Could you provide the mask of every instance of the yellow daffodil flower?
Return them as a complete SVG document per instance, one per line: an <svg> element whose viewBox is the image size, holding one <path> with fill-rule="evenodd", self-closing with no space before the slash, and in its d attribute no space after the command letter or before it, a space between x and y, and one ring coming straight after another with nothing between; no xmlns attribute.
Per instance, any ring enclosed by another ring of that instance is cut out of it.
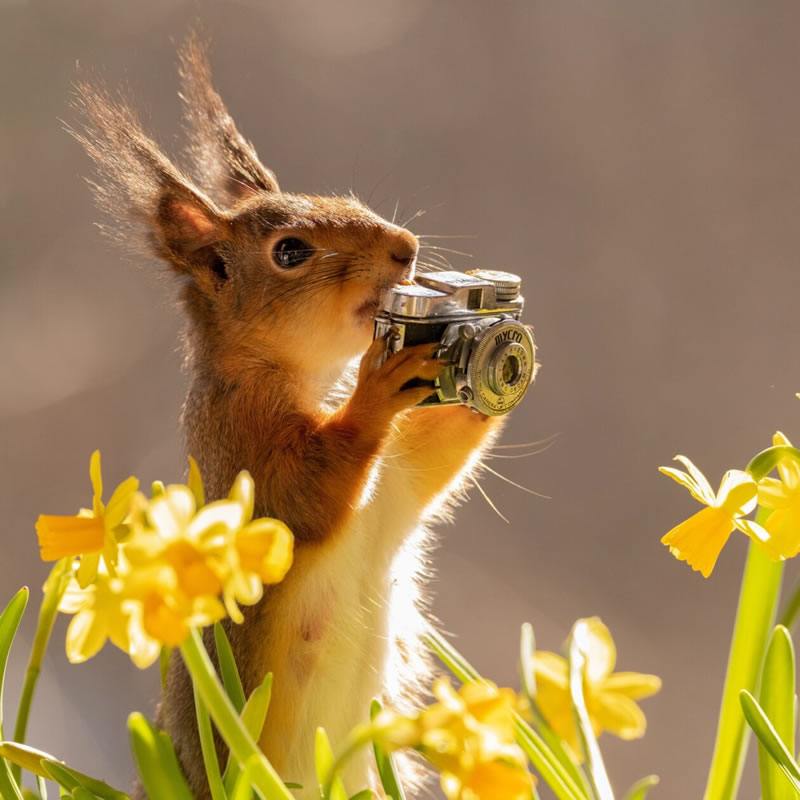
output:
<svg viewBox="0 0 800 800"><path fill-rule="evenodd" d="M773 511L763 524L785 558L795 557L800 551L800 464L790 458L778 462L777 468L780 479L765 477L758 484L758 504ZM788 438L779 431L773 437L773 445L778 446L792 446Z"/></svg>
<svg viewBox="0 0 800 800"><path fill-rule="evenodd" d="M587 709L596 736L606 730L623 739L628 740L644 736L647 719L635 701L655 693L661 688L661 681L657 676L632 672L614 672L616 661L616 649L609 630L597 617L586 620L586 634L584 647L586 662L584 678L584 692ZM568 675L569 671L567 660L558 654L545 651L537 651L533 658L536 690L535 701L540 711L556 734L569 745L576 757L580 753L578 737L570 695Z"/></svg>
<svg viewBox="0 0 800 800"><path fill-rule="evenodd" d="M99 451L94 451L90 460L90 476L93 489L93 509L81 509L76 516L39 515L36 525L42 560L53 561L66 557L80 557L77 579L81 587L86 587L95 580L102 557L110 574L114 573L116 563L119 537L124 530L123 523L128 514L131 501L139 486L137 478L129 477L114 490L107 505L102 502L103 486Z"/></svg>
<svg viewBox="0 0 800 800"><path fill-rule="evenodd" d="M706 478L688 458L680 455L675 458L686 467L688 472L663 466L659 470L687 488L694 498L707 506L668 532L661 540L677 559L685 561L694 569L707 578L711 573L721 551L733 530L737 529L746 534L774 560L780 560L785 557L767 531L760 525L743 517L755 508L758 489L756 483L748 473L740 470L730 470L724 474L718 493L714 493Z"/></svg>
<svg viewBox="0 0 800 800"><path fill-rule="evenodd" d="M155 484L151 500L133 490L117 491L106 509L102 505L98 454L92 460L92 475L95 486L95 518L112 529L113 523L129 515L124 542L115 541L113 558L103 550L95 565L96 573L90 583L81 580L81 568L60 603L60 610L74 615L67 636L67 655L73 663L92 657L108 639L128 653L139 668L154 663L163 645L175 648L183 643L191 628L209 625L225 616L223 597L233 619L243 618L235 601L252 604L262 596L263 584L281 581L292 563L293 536L283 524L271 519L253 519L254 482L245 471L239 475L228 499L206 504L198 467L191 461L189 486ZM114 502L121 494L124 499L124 517Z"/></svg>
<svg viewBox="0 0 800 800"><path fill-rule="evenodd" d="M443 678L434 683L433 692L438 701L413 717L402 717L386 710L374 720L377 726L384 729L380 741L386 750L412 746L440 771L442 789L449 800L530 800L534 779L527 770L526 756L514 741L513 709L516 695L511 689L498 689L493 683L480 681L466 684L456 692L447 679Z"/></svg>

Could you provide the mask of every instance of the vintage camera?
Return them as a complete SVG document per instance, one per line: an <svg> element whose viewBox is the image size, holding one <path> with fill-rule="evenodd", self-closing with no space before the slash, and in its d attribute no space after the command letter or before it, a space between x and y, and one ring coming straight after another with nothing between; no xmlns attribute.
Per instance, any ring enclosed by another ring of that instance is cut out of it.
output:
<svg viewBox="0 0 800 800"><path fill-rule="evenodd" d="M464 404L475 411L490 415L504 415L520 402L532 379L535 363L535 345L530 329L519 321L525 301L520 294L520 278L514 274L491 270L472 270L467 272L447 271L417 275L415 282L395 287L385 292L375 320L374 338L386 337L388 343L387 355L413 345L439 342L438 356L449 363L434 384L431 395L422 402L421 406Z"/></svg>

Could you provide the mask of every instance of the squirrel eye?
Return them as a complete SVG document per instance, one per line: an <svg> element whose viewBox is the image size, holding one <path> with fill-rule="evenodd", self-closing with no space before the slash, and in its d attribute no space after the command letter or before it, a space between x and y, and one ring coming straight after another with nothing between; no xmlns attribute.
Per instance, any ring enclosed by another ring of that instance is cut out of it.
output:
<svg viewBox="0 0 800 800"><path fill-rule="evenodd" d="M273 247L272 256L275 263L280 267L286 269L298 266L311 258L314 252L314 248L306 242L296 237L287 237L278 241Z"/></svg>

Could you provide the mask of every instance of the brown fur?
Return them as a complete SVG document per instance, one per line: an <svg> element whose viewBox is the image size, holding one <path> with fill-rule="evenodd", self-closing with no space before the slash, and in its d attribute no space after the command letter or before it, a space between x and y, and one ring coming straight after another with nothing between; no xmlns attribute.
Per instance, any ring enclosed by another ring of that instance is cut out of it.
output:
<svg viewBox="0 0 800 800"><path fill-rule="evenodd" d="M248 469L256 482L256 514L285 520L297 539L297 561L282 585L269 589L260 605L246 610L244 625L226 625L248 695L261 680L268 662L279 687L270 710L270 732L260 742L279 770L286 754L279 732L294 712L292 683L299 692L313 668L313 647L300 659L292 649L294 641L314 642L318 620L276 619L269 611L280 598L290 596L304 570L312 570L319 553L340 535L362 492L370 468L388 439L398 439L406 454L402 468L416 471L415 489L426 505L443 492L480 446L491 440L502 424L459 408L405 412L428 394L429 389L403 389L411 378L433 379L441 368L428 345L407 350L379 365L383 342L370 344L373 314L381 290L410 275L418 246L413 234L378 217L353 197L318 197L285 193L236 128L212 85L204 47L192 36L180 54L194 181L171 162L144 132L127 103L114 101L106 91L81 82L76 105L86 119L84 129L75 133L97 165L99 178L93 185L99 204L112 221L107 230L127 245L156 254L182 279L181 301L188 320L183 344L191 383L182 415L189 450L200 466L210 501L225 496L239 470ZM179 656L171 664L158 722L171 736L192 789L200 799L208 796L194 713L191 683ZM365 350L355 388L343 406L328 414L320 409L325 391L352 357ZM311 243L314 255L302 266L283 270L272 261L271 247L288 235Z"/></svg>

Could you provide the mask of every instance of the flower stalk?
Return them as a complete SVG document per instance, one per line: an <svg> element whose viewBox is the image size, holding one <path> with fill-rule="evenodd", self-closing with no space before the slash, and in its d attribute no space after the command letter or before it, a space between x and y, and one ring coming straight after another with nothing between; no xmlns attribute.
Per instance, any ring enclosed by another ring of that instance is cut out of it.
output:
<svg viewBox="0 0 800 800"><path fill-rule="evenodd" d="M181 646L180 650L197 692L202 699L221 735L230 748L232 755L243 767L251 762L253 785L263 800L295 800L245 727L218 679L212 663L206 651L199 631L194 628Z"/></svg>
<svg viewBox="0 0 800 800"><path fill-rule="evenodd" d="M58 611L58 607L69 580L72 568L72 558L65 558L55 564L44 586L44 595L41 606L31 651L27 667L14 729L14 741L20 744L24 743L34 694L44 657ZM21 776L21 768L17 765L13 765L11 773L18 783Z"/></svg>
<svg viewBox="0 0 800 800"><path fill-rule="evenodd" d="M740 706L739 693L743 689L756 693L763 657L774 619L779 596L784 562L774 563L756 543L750 542L741 589L725 681L714 750L704 800L732 800L736 795L740 780L748 742L748 732ZM756 519L759 524L765 522L769 512L760 508Z"/></svg>

